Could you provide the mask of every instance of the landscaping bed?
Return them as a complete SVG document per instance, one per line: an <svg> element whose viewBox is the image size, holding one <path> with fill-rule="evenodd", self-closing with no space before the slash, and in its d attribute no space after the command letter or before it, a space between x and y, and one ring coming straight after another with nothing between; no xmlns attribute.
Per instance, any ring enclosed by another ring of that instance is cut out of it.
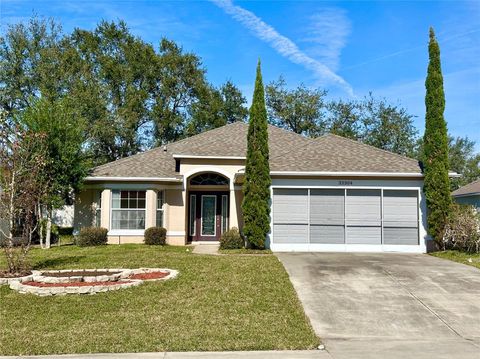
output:
<svg viewBox="0 0 480 359"><path fill-rule="evenodd" d="M78 248L74 246L55 247L49 250L34 249L31 253L32 269L47 272L62 269L111 268L176 268L180 274L175 280L147 283L135 287L93 295L39 296L18 293L5 285L0 287L0 355L28 355L76 353L188 351L312 349L319 344L282 265L275 256L208 256L192 255L189 247L130 245L109 245L107 246ZM0 256L0 268L5 268L5 263Z"/></svg>

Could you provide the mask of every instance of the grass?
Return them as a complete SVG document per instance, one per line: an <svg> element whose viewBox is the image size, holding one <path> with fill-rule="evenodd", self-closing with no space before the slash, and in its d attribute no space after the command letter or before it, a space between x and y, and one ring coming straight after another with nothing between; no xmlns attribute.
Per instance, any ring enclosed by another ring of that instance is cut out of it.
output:
<svg viewBox="0 0 480 359"><path fill-rule="evenodd" d="M429 253L433 256L461 263L468 265L473 266L480 269L480 254L471 254L455 250L448 250L446 251Z"/></svg>
<svg viewBox="0 0 480 359"><path fill-rule="evenodd" d="M219 253L224 254L245 254L264 255L270 255L272 254L271 250L265 249L262 250L256 249L240 248L242 249L219 249Z"/></svg>
<svg viewBox="0 0 480 359"><path fill-rule="evenodd" d="M40 297L29 294L20 294L4 286L0 286L0 355L24 355L109 352L200 351L238 350L306 349L317 347L319 341L312 329L283 267L275 256L246 256L236 255L222 256L194 255L184 247L163 247L139 245L112 245L99 247L81 248L74 246L55 247L49 250L33 249L31 253L31 264L36 269L88 268L143 267L165 267L180 270L179 277L169 281L144 284L138 287L93 295L73 295L58 297ZM0 256L0 269L6 265Z"/></svg>

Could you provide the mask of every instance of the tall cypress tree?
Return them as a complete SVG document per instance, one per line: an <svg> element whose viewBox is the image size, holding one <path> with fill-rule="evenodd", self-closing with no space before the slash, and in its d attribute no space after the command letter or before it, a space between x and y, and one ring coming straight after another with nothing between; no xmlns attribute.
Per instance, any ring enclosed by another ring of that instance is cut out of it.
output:
<svg viewBox="0 0 480 359"><path fill-rule="evenodd" d="M424 141L424 163L425 171L424 187L428 212L428 229L429 233L439 244L443 238L444 230L451 203L450 187L448 173L449 168L448 157L448 147L447 126L444 118L445 100L443 85L443 79L440 60L440 49L432 27L430 29L429 56L428 72L425 84L426 90L426 96L425 100L426 110L426 115Z"/></svg>
<svg viewBox="0 0 480 359"><path fill-rule="evenodd" d="M244 220L244 233L251 246L255 248L264 248L266 237L270 230L270 187L271 183L269 161L267 112L266 110L264 88L262 80L260 59L257 66L255 86L252 104L250 109L249 124L247 140L247 153L245 173L245 180L243 188L244 196L242 204L242 208Z"/></svg>

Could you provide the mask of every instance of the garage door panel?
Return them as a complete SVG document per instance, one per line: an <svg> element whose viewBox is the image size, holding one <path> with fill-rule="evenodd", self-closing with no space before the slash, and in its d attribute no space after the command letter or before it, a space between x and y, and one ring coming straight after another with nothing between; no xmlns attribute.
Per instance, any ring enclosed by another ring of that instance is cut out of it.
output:
<svg viewBox="0 0 480 359"><path fill-rule="evenodd" d="M417 226L418 218L418 206L417 191L384 190L384 195L383 203L384 211L384 226L408 227Z"/></svg>
<svg viewBox="0 0 480 359"><path fill-rule="evenodd" d="M347 227L346 242L348 244L381 244L381 227L370 227L354 226L350 226L352 227Z"/></svg>
<svg viewBox="0 0 480 359"><path fill-rule="evenodd" d="M346 207L346 221L347 225L358 226L381 226L381 192L378 190L370 190L360 189L358 190L347 190Z"/></svg>
<svg viewBox="0 0 480 359"><path fill-rule="evenodd" d="M344 205L344 190L328 189L321 189L317 190L311 190L310 195L310 223L316 225L344 225L344 214L345 210Z"/></svg>
<svg viewBox="0 0 480 359"><path fill-rule="evenodd" d="M308 225L298 224L275 224L274 227L274 243L308 243Z"/></svg>
<svg viewBox="0 0 480 359"><path fill-rule="evenodd" d="M384 244L393 245L418 245L418 228L384 228Z"/></svg>
<svg viewBox="0 0 480 359"><path fill-rule="evenodd" d="M298 223L308 224L308 191L299 189L279 189L274 191L274 204L273 209L274 223L283 223L287 224Z"/></svg>
<svg viewBox="0 0 480 359"><path fill-rule="evenodd" d="M312 225L310 228L310 243L331 244L345 244L345 230L344 226L338 226L330 225L332 226L320 225Z"/></svg>

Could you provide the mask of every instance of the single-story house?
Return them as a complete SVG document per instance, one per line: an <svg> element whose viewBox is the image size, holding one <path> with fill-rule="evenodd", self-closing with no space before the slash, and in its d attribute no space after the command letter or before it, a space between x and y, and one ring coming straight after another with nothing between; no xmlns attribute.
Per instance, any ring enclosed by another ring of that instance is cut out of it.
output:
<svg viewBox="0 0 480 359"><path fill-rule="evenodd" d="M452 191L452 195L455 201L460 204L472 205L478 210L480 210L480 179L470 183L464 186L459 188L453 192Z"/></svg>
<svg viewBox="0 0 480 359"><path fill-rule="evenodd" d="M425 252L430 241L426 231L426 206L423 191L423 174L418 161L332 134L313 139L268 125L271 179L271 231L266 243L273 251L374 251ZM86 179L84 189L76 198L74 225L77 232L81 227L95 225L107 228L109 243L129 243L142 242L145 228L161 225L167 229L167 242L174 245L219 240L222 233L230 228L243 226L241 209L247 142L248 124L237 122L141 153L96 167Z"/></svg>

